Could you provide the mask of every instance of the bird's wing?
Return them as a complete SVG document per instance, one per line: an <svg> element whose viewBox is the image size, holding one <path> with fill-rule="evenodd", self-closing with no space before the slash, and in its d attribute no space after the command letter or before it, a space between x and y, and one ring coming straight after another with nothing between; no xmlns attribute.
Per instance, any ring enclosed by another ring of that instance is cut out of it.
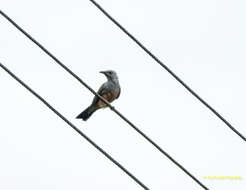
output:
<svg viewBox="0 0 246 190"><path fill-rule="evenodd" d="M104 96L103 95L110 92L110 89L108 83L107 82L105 83L99 88L98 93L100 96Z"/></svg>
<svg viewBox="0 0 246 190"><path fill-rule="evenodd" d="M97 93L101 96L102 96L110 92L110 90L108 86L107 82L103 84L99 89ZM92 104L98 104L96 103L100 100L96 95L93 100Z"/></svg>

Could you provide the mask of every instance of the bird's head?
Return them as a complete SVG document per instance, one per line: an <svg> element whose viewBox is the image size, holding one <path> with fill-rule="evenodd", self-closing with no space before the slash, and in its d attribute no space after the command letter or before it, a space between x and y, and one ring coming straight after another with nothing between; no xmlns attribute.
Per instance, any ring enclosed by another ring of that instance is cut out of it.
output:
<svg viewBox="0 0 246 190"><path fill-rule="evenodd" d="M106 79L110 80L118 79L118 77L115 71L111 70L106 70L108 71L101 71L99 72L103 74L108 78Z"/></svg>

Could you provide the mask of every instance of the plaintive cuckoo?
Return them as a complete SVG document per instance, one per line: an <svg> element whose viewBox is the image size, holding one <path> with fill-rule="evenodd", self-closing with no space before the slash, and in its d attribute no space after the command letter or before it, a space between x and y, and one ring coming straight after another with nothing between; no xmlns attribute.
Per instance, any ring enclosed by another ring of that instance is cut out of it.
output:
<svg viewBox="0 0 246 190"><path fill-rule="evenodd" d="M107 77L108 81L103 84L98 91L98 94L108 101L110 103L116 99L120 96L121 89L119 83L118 77L115 71L111 70L107 70L109 71L103 71L99 72L102 73ZM93 100L91 105L76 117L78 119L82 119L85 121L98 109L107 107L107 105L101 100L96 95Z"/></svg>

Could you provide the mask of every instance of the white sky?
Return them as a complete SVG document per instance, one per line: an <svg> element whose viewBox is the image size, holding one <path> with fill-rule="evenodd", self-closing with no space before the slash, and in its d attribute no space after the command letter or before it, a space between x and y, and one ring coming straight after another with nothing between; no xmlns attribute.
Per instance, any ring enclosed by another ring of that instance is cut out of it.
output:
<svg viewBox="0 0 246 190"><path fill-rule="evenodd" d="M115 69L119 75L122 91L120 98L112 104L187 169L211 189L222 190L233 189L242 190L246 187L245 143L178 83L103 15L87 0L54 1L44 0L40 1L22 0L0 0L1 9L31 34L77 74L96 91L106 78L97 72L107 69ZM199 94L212 105L242 133L246 135L245 101L246 63L246 49L245 0L185 0L154 1L146 0L97 0L100 4L172 69ZM80 189L92 190L99 189L116 190L135 190L143 189L88 143L2 70L0 70L0 106L1 123L0 132L0 189L9 190L23 189L28 190ZM108 109L97 111L86 123L74 118L89 105L94 96L4 19L0 16L0 61L8 67L60 111L86 134L103 148L148 186L151 190L176 189L203 189L164 156L156 150L115 114ZM242 180L206 180L202 176L243 176Z"/></svg>

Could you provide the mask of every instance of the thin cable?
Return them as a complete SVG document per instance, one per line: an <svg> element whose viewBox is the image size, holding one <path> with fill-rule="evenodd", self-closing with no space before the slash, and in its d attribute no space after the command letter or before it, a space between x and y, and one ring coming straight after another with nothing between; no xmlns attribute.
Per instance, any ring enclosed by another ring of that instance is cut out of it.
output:
<svg viewBox="0 0 246 190"><path fill-rule="evenodd" d="M168 67L159 59L147 48L135 37L124 27L117 21L105 10L95 1L93 0L88 0L91 2L108 18L116 25L129 37L139 46L151 57L161 66L169 73L184 87L195 97L210 110L221 120L234 132L245 141L246 141L246 138L236 129L220 114L210 105L203 99L193 90L180 78Z"/></svg>
<svg viewBox="0 0 246 190"><path fill-rule="evenodd" d="M39 47L48 55L59 65L74 77L83 85L89 90L96 96L101 100L108 106L110 107L112 111L113 111L125 121L135 130L141 135L158 150L164 155L169 158L172 162L182 170L196 182L203 188L207 190L209 189L204 185L194 176L180 164L175 160L166 152L158 145L145 134L139 129L130 121L123 115L117 110L107 101L103 98L97 93L89 86L79 77L66 66L60 61L51 53L44 47L38 42L29 34L25 31L18 25L9 17L4 13L0 10L0 14L1 14L11 23L19 30L28 38Z"/></svg>
<svg viewBox="0 0 246 190"><path fill-rule="evenodd" d="M126 169L118 162L107 153L81 131L73 124L67 119L59 112L44 99L37 93L33 90L26 84L14 74L7 68L1 63L0 62L0 67L1 67L11 76L36 97L43 103L58 116L64 121L77 132L91 144L99 151L103 154L111 161L122 170L129 176L138 184L144 189L147 190L151 190L147 187L137 178Z"/></svg>

